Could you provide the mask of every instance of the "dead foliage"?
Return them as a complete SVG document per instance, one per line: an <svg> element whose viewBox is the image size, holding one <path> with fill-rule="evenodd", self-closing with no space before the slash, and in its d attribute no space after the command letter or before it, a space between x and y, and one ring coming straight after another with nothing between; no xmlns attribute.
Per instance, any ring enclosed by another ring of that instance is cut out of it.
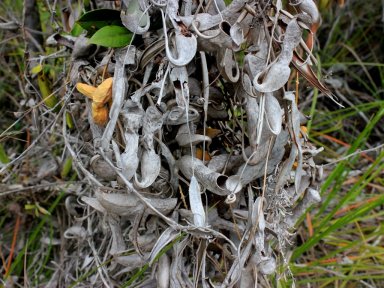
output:
<svg viewBox="0 0 384 288"><path fill-rule="evenodd" d="M236 0L227 6L224 1L124 0L118 5L105 1L97 1L97 8L109 7L119 11L122 23L134 36L130 44L122 48L109 49L89 43L86 34L75 37L62 33L49 36L47 44L60 48L55 54L33 59L43 63L54 57L64 57L66 64L61 82L60 98L47 113L39 116L39 136L60 127L58 140L64 147L64 154L70 156L80 181L71 184L65 204L71 219L63 234L74 251L68 250L60 265L62 272L54 274L53 282L66 286L75 282L84 275L77 287L115 287L129 283L133 287L252 287L257 283L267 285L265 275L278 273L277 266L287 264L294 227L297 221L311 205L321 200L317 189L323 171L312 158L321 151L307 140L305 130L306 116L299 111L296 92L287 89L296 71L331 98L331 92L317 79L310 66L317 60L311 53L312 45L305 38L312 38L321 18L313 0L290 1L284 8L281 1L254 1ZM30 151L46 153L34 144L27 151L1 168L2 174ZM70 7L66 26L70 27L80 8ZM57 162L45 153L47 167L44 171L57 170ZM27 74L30 87L34 87L34 78Z"/></svg>

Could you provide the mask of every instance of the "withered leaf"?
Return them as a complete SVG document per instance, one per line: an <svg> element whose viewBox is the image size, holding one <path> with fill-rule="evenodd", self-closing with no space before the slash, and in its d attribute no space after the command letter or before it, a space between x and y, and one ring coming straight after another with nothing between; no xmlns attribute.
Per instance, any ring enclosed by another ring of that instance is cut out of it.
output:
<svg viewBox="0 0 384 288"><path fill-rule="evenodd" d="M121 15L120 15L123 25L129 30L133 33L141 35L148 31L148 30L150 26L150 17L148 13L148 12L143 13L140 7L140 2L137 0L130 0L126 11L122 11Z"/></svg>
<svg viewBox="0 0 384 288"><path fill-rule="evenodd" d="M192 213L193 213L193 220L194 224L198 227L204 227L205 225L205 212L204 208L202 204L201 194L200 187L197 181L195 176L192 176L191 179L189 187L189 201Z"/></svg>
<svg viewBox="0 0 384 288"><path fill-rule="evenodd" d="M271 93L266 93L265 96L265 116L267 124L270 130L273 134L278 135L281 131L282 128L283 114L282 110L278 101Z"/></svg>
<svg viewBox="0 0 384 288"><path fill-rule="evenodd" d="M131 216L142 213L145 209L148 214L155 214L152 210L146 208L144 204L133 194L129 194L113 193L111 194L100 191L99 190L96 194L97 199L103 208L109 213L113 213L122 216ZM146 201L152 205L156 209L163 214L167 214L172 211L175 207L177 203L177 198L160 199L150 198L146 198Z"/></svg>
<svg viewBox="0 0 384 288"><path fill-rule="evenodd" d="M167 56L169 60L173 65L178 66L184 66L188 64L192 60L196 53L197 49L197 42L196 38L193 34L186 36L178 30L175 31L174 39L175 43L174 46L174 50L176 50L176 57L172 56L174 55L171 51L170 44L171 44L169 39L168 34L166 27L165 19L164 14L162 10L160 10L162 14L163 21L163 25L165 40L165 48Z"/></svg>
<svg viewBox="0 0 384 288"><path fill-rule="evenodd" d="M153 150L145 150L142 155L141 160L141 180L138 179L137 174L135 174L135 186L141 189L149 187L156 179L160 172L161 164L161 160L159 155Z"/></svg>
<svg viewBox="0 0 384 288"><path fill-rule="evenodd" d="M157 241L152 250L148 258L149 262L149 265L151 265L160 251L167 245L174 240L181 234L171 228L167 228L160 236Z"/></svg>

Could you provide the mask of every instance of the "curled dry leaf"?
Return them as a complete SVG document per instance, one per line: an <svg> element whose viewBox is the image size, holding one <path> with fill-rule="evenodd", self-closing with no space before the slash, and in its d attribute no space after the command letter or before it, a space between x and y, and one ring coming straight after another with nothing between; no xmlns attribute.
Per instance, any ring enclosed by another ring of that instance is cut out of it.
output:
<svg viewBox="0 0 384 288"><path fill-rule="evenodd" d="M211 14L207 13L199 13L195 15L181 16L180 19L184 24L188 27L192 26L192 23L195 22L195 26L199 29L199 31L203 32L210 29L216 27L214 26L218 26L221 20L218 16L219 15L212 16Z"/></svg>
<svg viewBox="0 0 384 288"><path fill-rule="evenodd" d="M199 120L200 116L199 112L195 109L191 107L188 111L188 115L185 110L185 109L176 106L172 108L171 109L165 119L165 124L170 125L177 125L184 124L188 122L194 122Z"/></svg>
<svg viewBox="0 0 384 288"><path fill-rule="evenodd" d="M108 212L105 209L96 198L84 196L82 196L81 199L82 201L97 211L102 213L105 214Z"/></svg>
<svg viewBox="0 0 384 288"><path fill-rule="evenodd" d="M64 235L63 236L67 239L72 239L85 240L85 239L87 236L88 235L86 230L82 227L78 226L72 226L64 231Z"/></svg>
<svg viewBox="0 0 384 288"><path fill-rule="evenodd" d="M210 137L202 135L198 135L193 133L190 128L193 124L185 124L181 125L175 138L175 139L181 147L190 147L191 145L195 146L195 145L205 141L209 143L212 141Z"/></svg>
<svg viewBox="0 0 384 288"><path fill-rule="evenodd" d="M138 179L137 174L135 174L135 181L134 183L136 187L141 189L146 188L152 185L156 179L160 172L161 164L161 160L159 155L153 150L145 150L142 155L141 160L140 158L141 166L141 180Z"/></svg>
<svg viewBox="0 0 384 288"><path fill-rule="evenodd" d="M243 30L241 26L237 21L235 24L231 26L230 30L230 34L232 39L236 45L240 47L240 46L244 41L244 35Z"/></svg>
<svg viewBox="0 0 384 288"><path fill-rule="evenodd" d="M124 134L125 140L126 148L124 152L121 154L121 164L122 172L127 179L131 180L133 176L134 176L139 165L138 149L139 145L139 135L136 133L131 133L127 132Z"/></svg>
<svg viewBox="0 0 384 288"><path fill-rule="evenodd" d="M298 24L296 19L292 19L288 24L286 30L283 41L282 50L278 58L266 70L266 72L260 72L254 77L253 84L256 90L260 92L272 92L276 91L285 85L289 78L290 72L289 65L292 59L293 55L293 51L300 42L302 31ZM260 82L261 78L264 73L265 75L263 78L262 82Z"/></svg>
<svg viewBox="0 0 384 288"><path fill-rule="evenodd" d="M317 7L315 2L312 0L293 0L295 1L291 1L291 5L298 5L298 7L302 12L306 13L311 17L311 21L313 24L321 22L320 21L320 15Z"/></svg>
<svg viewBox="0 0 384 288"><path fill-rule="evenodd" d="M205 31L205 38L199 37L198 40L198 50L201 50L209 52L216 52L221 51L222 48L225 48L232 49L234 42L233 43L231 36L219 29L214 29L216 30L211 30ZM225 51L221 52L224 53Z"/></svg>
<svg viewBox="0 0 384 288"><path fill-rule="evenodd" d="M290 73L289 63L282 61L275 61L270 67L267 71L265 76L263 77L262 81L260 81L264 72L259 72L255 77L253 81L254 86L257 91L266 93L267 92L272 92L276 91L285 85L288 80Z"/></svg>
<svg viewBox="0 0 384 288"><path fill-rule="evenodd" d="M273 95L274 94L266 93L265 96L265 116L268 127L273 134L277 135L281 132L282 126L283 116L283 112L280 105L278 101Z"/></svg>
<svg viewBox="0 0 384 288"><path fill-rule="evenodd" d="M300 137L301 133L300 126L300 115L295 99L295 94L291 91L287 91L284 96L284 99L289 101L291 105L291 112L289 115L289 124L291 127L290 132L291 130L291 137L297 149L297 165L295 173L295 190L297 194L300 186L302 172L303 162L302 147Z"/></svg>
<svg viewBox="0 0 384 288"><path fill-rule="evenodd" d="M233 83L235 83L239 80L240 74L239 68L233 52L233 51L229 49L225 49L223 53L219 52L218 56L219 64L219 68L222 75L225 79Z"/></svg>
<svg viewBox="0 0 384 288"><path fill-rule="evenodd" d="M139 213L142 213L144 210L151 215L155 213L149 209L133 194L122 194L114 193L110 194L100 191L99 190L96 194L98 201L101 205L108 213L112 213L121 216L133 216ZM146 201L152 205L156 209L163 214L167 214L172 211L175 207L177 203L177 199L175 198L164 199L146 198Z"/></svg>
<svg viewBox="0 0 384 288"><path fill-rule="evenodd" d="M167 146L162 142L159 142L161 153L167 161L169 167L170 177L169 182L174 191L177 191L179 182L179 179L177 175L177 169L176 162L171 152Z"/></svg>
<svg viewBox="0 0 384 288"><path fill-rule="evenodd" d="M232 155L224 153L222 154L213 156L209 162L208 164L208 168L216 172L220 172L224 170L228 171L232 171L235 167L240 165L243 163L243 159L241 155Z"/></svg>
<svg viewBox="0 0 384 288"><path fill-rule="evenodd" d="M111 230L112 236L112 242L110 252L111 255L114 255L125 250L126 250L126 248L121 229L120 221L119 217L115 215L109 214L107 217L108 223Z"/></svg>
<svg viewBox="0 0 384 288"><path fill-rule="evenodd" d="M257 126L258 120L261 116L259 112L259 107L257 99L254 97L250 96L244 91L245 93L243 94L246 99L246 106L247 120L248 136L250 144L250 146L254 149L256 149L257 145L257 140L258 134L262 131L258 131ZM245 80L249 79L247 75L244 75L244 80Z"/></svg>
<svg viewBox="0 0 384 288"><path fill-rule="evenodd" d="M284 146L286 145L288 138L288 133L283 129L280 134L276 137L275 143L269 157L267 165L267 174L271 173L275 169L277 164L281 161L284 155ZM248 165L245 163L238 168L236 174L240 176L240 180L243 186L244 187L256 179L260 177L264 174L266 162L261 161L254 165ZM265 151L264 157L259 157L264 160L269 150L267 149L262 149ZM266 142L262 145L265 147L268 147L270 143Z"/></svg>
<svg viewBox="0 0 384 288"><path fill-rule="evenodd" d="M127 5L126 11L122 11L121 15L121 19L124 26L133 33L141 35L148 31L150 24L150 17L148 12L143 12L141 9L139 0L128 0L123 2Z"/></svg>
<svg viewBox="0 0 384 288"><path fill-rule="evenodd" d="M186 67L173 67L171 66L169 77L173 84L175 93L176 102L179 108L184 108L184 109L188 106L190 97L188 81L189 81Z"/></svg>
<svg viewBox="0 0 384 288"><path fill-rule="evenodd" d="M202 185L213 193L224 196L229 194L229 192L225 186L225 182L227 181L228 177L224 175L211 170L207 167L206 167L202 161L197 159L190 156L184 156L176 162L181 172L189 179L191 179L193 175Z"/></svg>
<svg viewBox="0 0 384 288"><path fill-rule="evenodd" d="M161 9L163 21L164 32L165 40L165 48L167 56L169 60L173 65L178 66L184 66L188 64L192 60L196 53L197 49L197 42L196 37L192 34L184 35L178 30L175 31L174 38L169 39L166 28L165 18L163 13ZM170 43L174 39L174 49L176 52L177 57L171 52Z"/></svg>

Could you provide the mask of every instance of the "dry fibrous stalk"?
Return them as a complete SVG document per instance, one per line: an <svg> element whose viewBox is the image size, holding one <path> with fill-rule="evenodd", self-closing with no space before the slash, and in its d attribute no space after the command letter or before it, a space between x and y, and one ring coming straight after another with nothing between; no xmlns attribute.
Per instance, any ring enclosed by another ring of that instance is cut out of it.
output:
<svg viewBox="0 0 384 288"><path fill-rule="evenodd" d="M79 169L79 175L88 181L91 188L78 196L86 214L65 232L65 237L82 241L81 251L93 256L96 264L110 256L112 261L99 269L97 278L89 279L96 285L113 278L117 287L132 278L136 270L148 263L149 269L131 283L132 287L151 285L165 287L253 287L260 275L279 273L277 267L290 249L290 239L297 220L312 205L321 200L317 190L320 178L313 158L319 151L308 140L302 128L305 119L299 110L296 92L287 90L293 67L315 86L330 95L329 91L315 76L310 67L314 58L302 37L306 29L310 35L320 19L314 0L291 1L286 4L295 7L299 14L293 15L285 11L281 1L256 1L234 0L227 7L224 1L124 0L114 9L120 12L120 22L134 37L126 47L113 50L90 45L84 41L88 35L70 38L68 49L72 49L69 90L89 112L75 119L78 129L89 130L93 135L87 139L92 147L84 150L82 141L72 141L76 131L64 129L65 142ZM73 278L78 271L68 268ZM79 96L79 91L90 99Z"/></svg>

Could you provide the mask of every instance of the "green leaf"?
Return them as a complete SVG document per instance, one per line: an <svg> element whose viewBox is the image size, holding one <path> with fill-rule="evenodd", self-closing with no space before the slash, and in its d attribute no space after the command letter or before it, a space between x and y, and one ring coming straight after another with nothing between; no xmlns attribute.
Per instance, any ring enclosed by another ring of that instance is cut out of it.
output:
<svg viewBox="0 0 384 288"><path fill-rule="evenodd" d="M129 44L133 36L133 35L129 30L124 27L111 25L112 26L106 26L97 31L91 38L89 41L90 43L99 45L101 46L117 48L119 47L123 47Z"/></svg>
<svg viewBox="0 0 384 288"><path fill-rule="evenodd" d="M120 17L120 12L116 10L110 9L98 9L86 13L82 15L76 23L89 32L88 36L89 35L93 35L95 32L104 27L113 25L116 26L123 26Z"/></svg>
<svg viewBox="0 0 384 288"><path fill-rule="evenodd" d="M27 210L31 210L36 208L37 207L33 204L25 204L24 209Z"/></svg>
<svg viewBox="0 0 384 288"><path fill-rule="evenodd" d="M72 169L72 157L68 157L65 161L60 174L61 174L61 178L64 179L68 176Z"/></svg>
<svg viewBox="0 0 384 288"><path fill-rule="evenodd" d="M6 152L5 151L5 150L2 144L0 142L0 162L4 164L9 163L10 161Z"/></svg>
<svg viewBox="0 0 384 288"><path fill-rule="evenodd" d="M66 123L69 129L73 129L74 127L74 122L72 117L70 113L68 112L67 111L65 115Z"/></svg>
<svg viewBox="0 0 384 288"><path fill-rule="evenodd" d="M39 224L32 227L32 231L28 236L27 242L28 240L28 245L26 245L20 250L12 263L10 270L8 270L8 273L4 279L7 279L8 275L13 275L12 273L17 267L17 271L14 273L18 275L21 272L24 267L23 263L24 257L27 252L27 248L32 246L35 241L40 241L41 236L43 232L43 228L47 221L52 220L50 216L61 200L65 195L67 195L68 194L63 191L60 192L60 193L48 209L49 215L44 215Z"/></svg>
<svg viewBox="0 0 384 288"><path fill-rule="evenodd" d="M70 33L71 35L76 37L81 35L84 30L82 26L77 23L75 23Z"/></svg>
<svg viewBox="0 0 384 288"><path fill-rule="evenodd" d="M36 202L36 206L39 212L44 215L51 215L51 213L43 207L41 206L37 203Z"/></svg>

